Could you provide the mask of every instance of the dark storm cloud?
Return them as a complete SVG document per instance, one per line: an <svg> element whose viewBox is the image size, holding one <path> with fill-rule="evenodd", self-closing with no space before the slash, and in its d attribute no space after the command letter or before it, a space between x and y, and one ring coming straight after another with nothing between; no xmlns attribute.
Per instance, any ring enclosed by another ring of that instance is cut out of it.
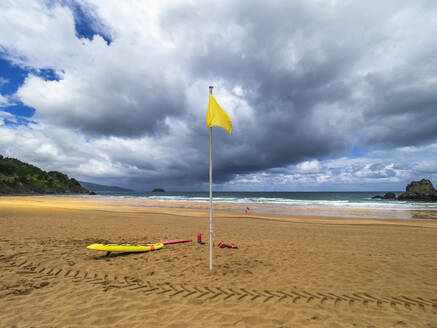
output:
<svg viewBox="0 0 437 328"><path fill-rule="evenodd" d="M367 146L389 147L393 145L420 145L436 139L437 133L437 108L436 62L431 50L435 45L423 45L420 51L408 49L412 54L399 54L408 58L421 58L414 63L403 62L388 71L374 54L380 48L397 46L386 27L389 21L409 10L405 2L398 3L349 5L330 6L319 2L319 8L310 3L287 3L241 2L211 7L217 30L198 40L198 52L190 52L187 61L193 74L203 79L223 79L229 89L236 85L241 86L246 100L254 110L255 124L240 122L232 137L216 141L219 155L215 163L219 168L217 179L228 180L236 173L249 173L299 162L306 159L327 157L342 153L351 148L358 134L367 136ZM202 9L184 6L168 11L162 18L162 29L171 34L184 33L184 22L191 31L196 26L202 30ZM232 37L226 38L224 31L233 27L243 35L236 46ZM371 86L364 99L356 100L354 96L366 82ZM435 79L430 83L423 82L425 78ZM402 73L401 79L396 78Z"/></svg>
<svg viewBox="0 0 437 328"><path fill-rule="evenodd" d="M321 157L344 151L350 147L353 136L347 127L339 129L335 124L319 121L331 117L329 105L339 103L337 110L341 112L343 106L348 106L349 97L353 86L348 84L348 74L356 60L360 47L350 34L342 35L343 28L341 22L335 22L335 17L327 17L319 16L303 5L281 3L274 6L258 3L254 6L252 2L239 3L228 8L213 8L220 13L215 18L223 30L235 24L243 33L237 48L232 46L232 37L224 38L219 31L200 41L199 46L204 49L201 54L191 53L188 61L193 74L203 79L223 79L229 89L238 84L242 87L246 100L254 110L254 124L239 121L231 139L216 141L219 156L215 163L220 169L217 176L218 180L226 180L236 173L247 173L298 162L305 159ZM164 29L181 28L180 20L195 20L200 18L187 15L187 8L180 8L166 14L162 24ZM324 111L322 118L316 110ZM290 64L291 56L298 57ZM328 27L332 22L335 26ZM177 22L171 26L170 22ZM325 26L329 31L324 31Z"/></svg>
<svg viewBox="0 0 437 328"><path fill-rule="evenodd" d="M392 146L403 146L418 145L437 140L437 82L435 79L437 76L437 62L436 65L431 71L421 74L415 73L413 67L411 72L406 72L403 74L396 74L388 79L379 78L376 76L369 76L368 79L373 91L373 106L369 107L366 114L368 118L369 125L368 132L368 142L372 144ZM430 79L430 83L425 81Z"/></svg>
<svg viewBox="0 0 437 328"><path fill-rule="evenodd" d="M126 50L116 40L110 45L100 45L109 52L108 58L99 58L92 64L80 62L77 68L68 69L62 75L62 80L46 82L32 75L27 78L23 87L17 92L23 102L37 109L36 116L54 124L80 130L86 135L95 136L113 136L136 137L143 135L160 135L166 132L164 121L168 118L181 117L186 111L185 93L182 88L174 87L181 84L179 76L166 77L165 60L156 67L150 65L135 67L117 58L125 56L125 60L134 62L138 60L135 55ZM48 87L40 88L45 83ZM60 97L56 94L65 95Z"/></svg>
<svg viewBox="0 0 437 328"><path fill-rule="evenodd" d="M89 113L77 115L74 110L67 111L62 115L50 117L50 120L66 126L78 128L88 135L93 136L121 136L130 138L145 135L160 135L166 133L167 127L164 122L166 118L171 118L179 116L185 111L184 94L178 90L173 90L161 81L154 83L153 87L149 86L142 88L144 85L141 83L126 84L126 80L121 80L119 84L124 84L126 85L122 85L104 88L103 90L96 89L93 95L98 98L94 106L87 104L89 109Z"/></svg>

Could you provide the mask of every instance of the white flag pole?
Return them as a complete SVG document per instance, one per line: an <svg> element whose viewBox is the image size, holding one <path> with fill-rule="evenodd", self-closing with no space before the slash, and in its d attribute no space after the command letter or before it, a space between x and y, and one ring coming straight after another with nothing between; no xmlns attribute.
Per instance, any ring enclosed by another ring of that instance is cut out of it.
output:
<svg viewBox="0 0 437 328"><path fill-rule="evenodd" d="M212 271L213 263L212 265L213 244L213 219L212 198L212 127L210 127L210 136L209 140L210 144L210 151L209 155L210 159L209 172L209 179L210 183L209 187L210 205L210 263L209 268L210 266L210 271ZM209 86L209 91L212 96L212 92L213 86Z"/></svg>

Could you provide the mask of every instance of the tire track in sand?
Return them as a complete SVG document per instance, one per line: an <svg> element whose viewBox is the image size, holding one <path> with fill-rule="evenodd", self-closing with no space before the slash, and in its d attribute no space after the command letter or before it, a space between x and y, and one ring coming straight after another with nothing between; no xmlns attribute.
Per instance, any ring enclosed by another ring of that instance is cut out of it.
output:
<svg viewBox="0 0 437 328"><path fill-rule="evenodd" d="M260 302L264 303L273 302L286 305L300 304L336 306L387 308L408 311L419 311L437 314L437 299L429 299L419 296L403 295L378 297L365 292L353 292L339 295L331 292L325 293L318 291L294 288L277 290L264 289L260 290L242 287L232 288L205 286L195 286L184 284L176 284L169 282L163 282L141 281L136 278L127 276L119 277L115 276L111 277L108 273L95 273L73 268L52 267L27 259L16 260L16 256L10 256L0 255L0 265L12 271L16 274L44 277L50 277L54 279L71 279L77 282L84 282L101 286L106 291L113 289L126 289L133 292L140 292L146 294L164 295L170 298L193 298L205 301ZM5 293L1 293L0 297L10 295L22 295L29 294L35 289L47 286L48 282L28 286L24 289L20 286L13 286Z"/></svg>

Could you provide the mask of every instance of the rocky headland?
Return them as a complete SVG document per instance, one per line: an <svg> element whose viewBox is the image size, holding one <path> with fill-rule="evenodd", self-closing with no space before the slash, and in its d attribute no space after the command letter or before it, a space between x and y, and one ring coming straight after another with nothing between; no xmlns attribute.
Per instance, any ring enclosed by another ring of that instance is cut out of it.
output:
<svg viewBox="0 0 437 328"><path fill-rule="evenodd" d="M88 193L88 190L82 187L76 179L70 178L66 175L60 172L54 171L46 172L37 167L27 163L22 162L17 159L4 157L0 154L0 194L12 194L16 195L23 194L84 194Z"/></svg>

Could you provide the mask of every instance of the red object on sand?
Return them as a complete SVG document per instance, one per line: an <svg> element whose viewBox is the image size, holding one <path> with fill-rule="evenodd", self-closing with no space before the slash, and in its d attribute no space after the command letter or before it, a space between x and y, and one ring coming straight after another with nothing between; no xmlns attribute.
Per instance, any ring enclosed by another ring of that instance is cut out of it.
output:
<svg viewBox="0 0 437 328"><path fill-rule="evenodd" d="M193 240L178 239L176 240L172 240L159 242L165 245L169 244L182 243L186 242L190 242Z"/></svg>
<svg viewBox="0 0 437 328"><path fill-rule="evenodd" d="M197 241L198 243L202 242L202 238L201 233L198 233L197 236Z"/></svg>
<svg viewBox="0 0 437 328"><path fill-rule="evenodd" d="M239 248L235 245L231 244L226 244L221 241L220 241L218 245L218 247L223 248Z"/></svg>

